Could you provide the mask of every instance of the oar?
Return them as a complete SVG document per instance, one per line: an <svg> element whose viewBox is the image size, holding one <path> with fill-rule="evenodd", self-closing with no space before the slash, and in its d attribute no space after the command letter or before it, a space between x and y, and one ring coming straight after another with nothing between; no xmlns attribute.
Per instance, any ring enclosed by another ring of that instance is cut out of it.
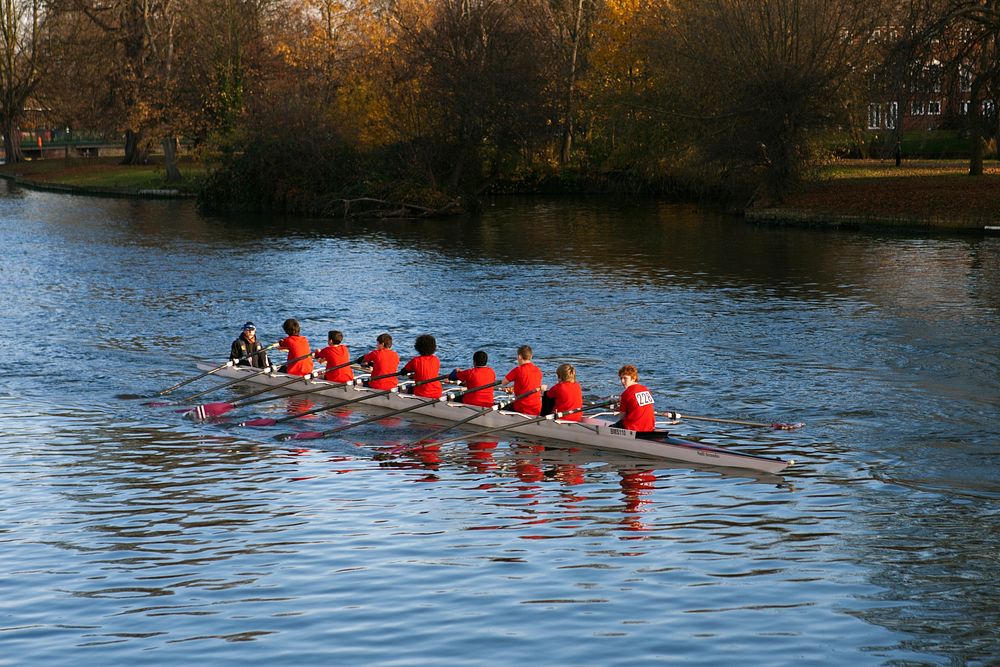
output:
<svg viewBox="0 0 1000 667"><path fill-rule="evenodd" d="M233 366L261 352L276 348L279 344L276 342L259 350L234 360L230 360L225 363L210 370L193 377L180 382L156 393L155 396L163 396L181 387L204 377L218 372L222 370Z"/></svg>
<svg viewBox="0 0 1000 667"><path fill-rule="evenodd" d="M803 422L791 423L764 423L731 419L717 418L684 414L668 411L663 411L659 412L655 412L656 415L678 420L687 419L704 421L766 428L770 428L778 430L794 430L805 426Z"/></svg>
<svg viewBox="0 0 1000 667"><path fill-rule="evenodd" d="M278 385L268 386L247 395L233 402L217 402L202 404L190 409L183 411L185 415L190 415L195 419L203 420L203 419L219 417L234 409L258 403L287 397L287 395L278 395L254 401L247 400L264 393L271 392L301 381L307 382L325 373L351 365L354 361L350 361L343 364L297 377L291 379ZM306 394L329 389L338 386L343 386L348 383L335 383L331 385L327 385L301 392Z"/></svg>
<svg viewBox="0 0 1000 667"><path fill-rule="evenodd" d="M560 419L564 416L581 412L598 407L603 407L615 401L617 399L609 399L571 410L560 412L551 413L546 415L525 420L515 424L496 427L478 431L469 435L459 436L434 443L436 447L471 438L477 438L491 433L514 429L548 420Z"/></svg>
<svg viewBox="0 0 1000 667"><path fill-rule="evenodd" d="M237 426L271 426L279 424L308 415L342 407L374 398L398 392L399 385L391 389L376 391L357 398L339 402L334 404L321 406L316 408L277 419L263 418L242 422ZM447 379L447 374L435 378L409 383L413 387ZM372 377L371 380L398 375L398 372L385 375Z"/></svg>
<svg viewBox="0 0 1000 667"><path fill-rule="evenodd" d="M405 413L430 405L436 402L445 402L469 393L500 385L502 379L495 382L463 390L450 397L445 395L438 398L421 401L415 401L414 405L392 411L387 413L366 418L360 421L343 425L324 431L306 431L276 436L277 440L283 441L292 440L308 440L325 438L345 430Z"/></svg>
<svg viewBox="0 0 1000 667"><path fill-rule="evenodd" d="M278 371L279 366L273 364L265 368L250 374L233 379L227 382L188 396L180 400L180 402L188 402L195 398L220 390L239 383L245 382L265 373L272 373ZM311 353L287 360L286 365L302 360L311 356Z"/></svg>
<svg viewBox="0 0 1000 667"><path fill-rule="evenodd" d="M472 421L481 416L494 411L501 410L518 401L542 390L538 387L522 394L515 396L493 405L475 412L468 417L452 423L444 427L434 431L413 442L403 445L399 445L388 452L389 455L395 455L419 448L420 444L429 440L441 434L464 424Z"/></svg>

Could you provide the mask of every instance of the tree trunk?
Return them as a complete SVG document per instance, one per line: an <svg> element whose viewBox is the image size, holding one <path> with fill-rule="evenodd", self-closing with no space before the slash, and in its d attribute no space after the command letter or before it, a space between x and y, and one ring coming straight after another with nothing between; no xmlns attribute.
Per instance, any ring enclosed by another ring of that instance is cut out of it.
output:
<svg viewBox="0 0 1000 667"><path fill-rule="evenodd" d="M177 138L174 136L167 136L162 139L162 145L164 153L164 160L166 171L166 181L170 183L176 183L182 181L182 176L177 165Z"/></svg>
<svg viewBox="0 0 1000 667"><path fill-rule="evenodd" d="M148 147L143 140L142 132L130 129L125 132L125 155L121 163L123 165L144 165L148 163Z"/></svg>
<svg viewBox="0 0 1000 667"><path fill-rule="evenodd" d="M970 153L969 174L973 176L983 176L983 166L984 151L983 147L982 106L980 99L980 86L978 81L974 81L971 92L968 116L969 128Z"/></svg>
<svg viewBox="0 0 1000 667"><path fill-rule="evenodd" d="M21 149L19 128L13 122L8 119L2 123L2 132L6 163L11 164L25 161L25 156Z"/></svg>
<svg viewBox="0 0 1000 667"><path fill-rule="evenodd" d="M565 112L566 116L560 153L560 164L564 166L570 163L574 130L575 92L577 73L579 46L581 39L580 35L584 5L584 0L578 0L574 20L574 29L566 92L566 107Z"/></svg>

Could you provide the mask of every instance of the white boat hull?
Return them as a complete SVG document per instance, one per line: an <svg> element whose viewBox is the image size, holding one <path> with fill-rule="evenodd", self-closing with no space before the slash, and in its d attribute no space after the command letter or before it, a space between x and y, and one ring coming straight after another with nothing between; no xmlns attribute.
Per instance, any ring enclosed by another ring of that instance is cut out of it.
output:
<svg viewBox="0 0 1000 667"><path fill-rule="evenodd" d="M580 421L547 420L524 425L528 418L517 412L495 410L485 413L462 426L471 429L503 429L511 433L560 441L593 448L626 453L644 457L687 462L702 465L739 468L777 474L793 463L781 459L750 454L678 438L662 433L655 439L647 439L645 434L637 438L634 431L614 428L606 421L586 417ZM352 405L378 407L389 411L412 407L417 400L425 404L411 410L407 414L418 415L446 425L469 417L483 408L444 401L435 401L394 392L364 400ZM343 386L312 379L279 391L291 394L316 389L310 396L346 401L378 392L362 386ZM248 383L273 386L287 382L291 375L263 373L247 379ZM230 367L217 372L218 377L235 378L259 371L245 367ZM209 370L212 366L199 363L199 370ZM328 384L328 389L319 389Z"/></svg>

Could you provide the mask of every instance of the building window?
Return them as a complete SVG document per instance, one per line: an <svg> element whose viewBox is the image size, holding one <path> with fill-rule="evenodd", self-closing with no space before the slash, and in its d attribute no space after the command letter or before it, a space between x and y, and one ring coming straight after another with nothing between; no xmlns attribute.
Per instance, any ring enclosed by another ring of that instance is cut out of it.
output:
<svg viewBox="0 0 1000 667"><path fill-rule="evenodd" d="M972 78L973 80L972 72L969 68L962 66L959 71L959 90L962 92L971 92L972 88Z"/></svg>
<svg viewBox="0 0 1000 667"><path fill-rule="evenodd" d="M878 103L870 103L868 107L868 129L881 129L882 117L882 105Z"/></svg>
<svg viewBox="0 0 1000 667"><path fill-rule="evenodd" d="M925 114L924 101L912 101L911 103L910 116L919 116Z"/></svg>
<svg viewBox="0 0 1000 667"><path fill-rule="evenodd" d="M895 129L898 116L898 102L892 102L888 104L888 109L885 118L885 127L888 129Z"/></svg>
<svg viewBox="0 0 1000 667"><path fill-rule="evenodd" d="M967 100L959 102L959 113L962 115L968 115L970 109L971 101Z"/></svg>
<svg viewBox="0 0 1000 667"><path fill-rule="evenodd" d="M941 115L941 104L940 100L933 100L927 102L926 109L926 113L929 115Z"/></svg>

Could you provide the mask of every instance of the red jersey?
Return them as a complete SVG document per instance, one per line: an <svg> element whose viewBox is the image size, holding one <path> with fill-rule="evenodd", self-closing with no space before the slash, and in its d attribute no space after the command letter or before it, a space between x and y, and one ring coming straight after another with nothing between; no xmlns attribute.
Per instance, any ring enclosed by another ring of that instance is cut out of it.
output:
<svg viewBox="0 0 1000 667"><path fill-rule="evenodd" d="M654 402L651 392L645 387L637 383L626 388L621 395L619 409L622 427L635 431L655 431L655 423Z"/></svg>
<svg viewBox="0 0 1000 667"><path fill-rule="evenodd" d="M312 372L314 368L311 353L311 348L306 337L300 335L298 336L289 336L279 341L279 349L287 350L288 354L288 360L295 359L304 355L308 355L303 359L287 365L286 372L289 374L302 376Z"/></svg>
<svg viewBox="0 0 1000 667"><path fill-rule="evenodd" d="M402 369L408 373L413 373L413 380L420 381L431 379L440 375L440 359L434 355L421 355L413 358ZM413 387L413 395L429 398L438 398L443 394L442 386L439 381L429 383Z"/></svg>
<svg viewBox="0 0 1000 667"><path fill-rule="evenodd" d="M330 369L343 364L347 364L350 360L349 350L346 345L326 346L315 354L316 358L327 362L327 371L325 375L325 379L332 382L345 383L353 380L354 376L352 368L348 366L331 371Z"/></svg>
<svg viewBox="0 0 1000 667"><path fill-rule="evenodd" d="M397 353L390 349L382 348L384 349L376 349L366 354L363 359L364 363L372 365L371 374L373 377L397 372L399 364L399 357ZM371 381L369 385L371 388L383 390L391 389L397 386L398 382L397 377L394 376Z"/></svg>
<svg viewBox="0 0 1000 667"><path fill-rule="evenodd" d="M457 378L469 388L485 385L494 382L496 378L494 369L484 366L457 371ZM494 391L491 387L464 394L461 398L461 403L482 407L491 407L494 402Z"/></svg>
<svg viewBox="0 0 1000 667"><path fill-rule="evenodd" d="M514 394L519 395L531 390L539 388L542 383L542 371L530 361L512 369L505 377L505 381L514 381ZM527 415L539 415L541 410L541 394L537 392L525 398L514 402L512 409Z"/></svg>
<svg viewBox="0 0 1000 667"><path fill-rule="evenodd" d="M554 401L553 412L561 412L577 409L583 407L582 389L578 383L574 382L558 382L546 391L545 395ZM582 416L581 411L561 418L566 420L575 421L581 420Z"/></svg>

